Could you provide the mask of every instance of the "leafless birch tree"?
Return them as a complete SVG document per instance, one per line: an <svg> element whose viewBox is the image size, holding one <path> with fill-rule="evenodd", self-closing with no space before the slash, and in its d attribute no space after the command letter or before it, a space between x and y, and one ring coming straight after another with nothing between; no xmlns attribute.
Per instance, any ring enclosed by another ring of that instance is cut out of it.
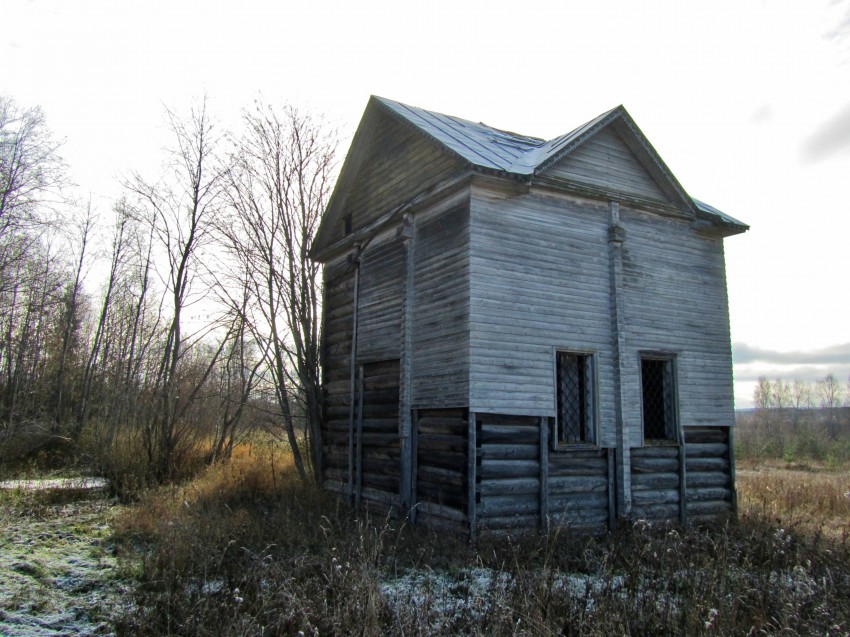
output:
<svg viewBox="0 0 850 637"><path fill-rule="evenodd" d="M243 136L235 141L226 183L227 197L232 213L220 227L229 249L250 287L253 301L247 312L249 328L265 353L286 438L292 450L299 475L305 479L308 471L298 444L298 425L303 422L310 454L309 459L313 477L318 478L320 470L320 445L321 397L319 352L320 298L320 268L307 255L332 185L336 140L321 121L290 106L279 109L258 102L243 118L245 129Z"/></svg>

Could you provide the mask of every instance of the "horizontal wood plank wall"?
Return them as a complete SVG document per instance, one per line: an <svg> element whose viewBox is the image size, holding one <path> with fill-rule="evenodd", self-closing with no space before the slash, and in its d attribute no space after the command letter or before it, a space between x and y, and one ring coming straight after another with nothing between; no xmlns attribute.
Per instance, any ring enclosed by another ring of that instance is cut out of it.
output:
<svg viewBox="0 0 850 637"><path fill-rule="evenodd" d="M641 446L641 391L639 373L639 350L658 350L677 354L677 383L680 423L684 426L731 426L734 422L731 349L723 247L722 240L698 236L689 228L689 222L641 212L622 206L620 212L621 223L626 228L626 240L623 247L624 294L626 332L626 359L634 367L635 373L623 379L623 390L626 396L624 419L631 433L631 446Z"/></svg>
<svg viewBox="0 0 850 637"><path fill-rule="evenodd" d="M470 347L471 407L474 411L553 417L555 412L554 353L556 348L595 352L599 386L602 446L614 446L613 354L610 324L610 280L608 262L608 205L573 198L530 195L499 198L479 188L474 190L471 203L470 256L471 295L470 318Z"/></svg>
<svg viewBox="0 0 850 637"><path fill-rule="evenodd" d="M399 360L395 360L363 364L362 429L361 447L362 487L362 498L369 510L378 514L397 513L400 490L400 441L398 431L399 387Z"/></svg>
<svg viewBox="0 0 850 637"><path fill-rule="evenodd" d="M686 427L684 431L685 437L687 488L687 513L689 521L697 522L734 512L734 502L730 441L730 427Z"/></svg>
<svg viewBox="0 0 850 637"><path fill-rule="evenodd" d="M548 523L584 529L603 529L609 524L609 485L614 484L609 474L608 454L613 452L606 449L572 449L552 450L545 444L544 462L548 463L545 484L548 490L547 498L540 498L541 477L540 464L541 450L540 441L541 425L538 417L491 414L477 414L478 459L478 527L484 530L531 529L540 526L540 502L546 502Z"/></svg>
<svg viewBox="0 0 850 637"><path fill-rule="evenodd" d="M324 402L324 418L322 435L324 475L324 486L327 490L343 494L348 492L348 441L350 390L350 361L352 326L354 274L354 268L342 259L325 266L323 276L323 323L322 350Z"/></svg>
<svg viewBox="0 0 850 637"><path fill-rule="evenodd" d="M627 146L611 127L602 130L565 158L546 171L546 175L575 182L588 184L653 200L665 202L667 198L650 175Z"/></svg>
<svg viewBox="0 0 850 637"><path fill-rule="evenodd" d="M403 242L394 238L377 245L370 245L361 256L360 293L358 324L358 361L393 359L400 357L401 339L401 320L405 259Z"/></svg>
<svg viewBox="0 0 850 637"><path fill-rule="evenodd" d="M469 295L468 216L465 206L417 224L415 247L413 344L412 369L412 402L414 408L467 407L469 390L468 373L468 319Z"/></svg>
<svg viewBox="0 0 850 637"><path fill-rule="evenodd" d="M631 454L632 518L651 520L678 520L680 513L679 451L677 446L670 445L633 448Z"/></svg>
<svg viewBox="0 0 850 637"><path fill-rule="evenodd" d="M404 203L417 194L464 170L460 161L428 140L425 136L398 122L394 117L376 111L372 115L376 129L372 144L362 161L360 172L352 182L344 204L345 211L352 216L352 223L354 231L367 225L396 206ZM344 228L341 224L333 230L329 243L335 242L343 238Z"/></svg>
<svg viewBox="0 0 850 637"><path fill-rule="evenodd" d="M540 481L539 448L539 418L493 414L477 414L478 470L478 485L479 501L476 508L479 528L485 530L515 529L520 528L531 529L539 527L539 485Z"/></svg>
<svg viewBox="0 0 850 637"><path fill-rule="evenodd" d="M609 475L608 454L614 453L612 449L569 449L549 452L549 495L548 502L550 523L567 525L571 528L603 530L609 523L609 505L613 503L609 497L609 488L614 484L613 477Z"/></svg>
<svg viewBox="0 0 850 637"><path fill-rule="evenodd" d="M465 409L424 409L417 412L416 464L416 520L430 526L447 527L466 531L467 517L467 418Z"/></svg>

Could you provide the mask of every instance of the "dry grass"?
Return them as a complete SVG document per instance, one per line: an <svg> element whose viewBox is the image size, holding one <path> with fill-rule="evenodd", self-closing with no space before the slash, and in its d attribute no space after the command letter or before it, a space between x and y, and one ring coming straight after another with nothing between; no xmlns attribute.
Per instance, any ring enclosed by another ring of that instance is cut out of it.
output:
<svg viewBox="0 0 850 637"><path fill-rule="evenodd" d="M786 526L798 528L808 533L821 533L831 538L846 541L850 533L850 470L837 470L815 465L789 465L777 462L748 463L737 470L737 481L739 493L739 505L742 512L751 515L758 515Z"/></svg>
<svg viewBox="0 0 850 637"><path fill-rule="evenodd" d="M471 548L463 538L396 526L386 520L354 519L345 505L296 479L292 468L272 446L241 447L230 464L209 468L190 484L153 491L114 524L124 568L139 578L134 607L117 627L122 635L378 635L382 634L569 635L675 634L680 635L802 634L845 635L850 631L850 546L842 533L822 533L825 523L805 523L806 519L827 520L830 527L847 526L850 516L838 493L842 490L841 474L783 470L757 472L743 467L739 480L742 515L739 522L708 529L661 527L638 522L604 537L586 537L564 530L516 541L491 539Z"/></svg>

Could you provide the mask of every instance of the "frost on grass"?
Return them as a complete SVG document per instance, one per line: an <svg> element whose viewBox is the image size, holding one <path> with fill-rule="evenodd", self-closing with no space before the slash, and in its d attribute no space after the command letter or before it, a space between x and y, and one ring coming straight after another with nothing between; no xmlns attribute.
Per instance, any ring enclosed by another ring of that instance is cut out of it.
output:
<svg viewBox="0 0 850 637"><path fill-rule="evenodd" d="M88 500L58 505L32 507L4 501L0 502L0 635L11 637L32 637L70 635L111 635L110 619L118 607L122 586L115 573L116 562L106 545L111 509L103 500Z"/></svg>
<svg viewBox="0 0 850 637"><path fill-rule="evenodd" d="M396 615L415 614L419 617L441 618L447 624L463 619L476 622L506 603L517 582L509 573L486 568L472 568L447 572L418 569L411 571L398 578L383 581L379 588ZM552 593L571 599L590 611L594 610L597 596L622 591L625 579L621 576L611 576L565 573L555 573L551 581Z"/></svg>
<svg viewBox="0 0 850 637"><path fill-rule="evenodd" d="M477 619L489 612L494 601L503 597L511 582L510 576L506 573L497 573L487 568L476 568L457 572L453 574L428 570L413 570L399 578L381 583L380 590L394 610L407 609L420 612L426 612L453 620L461 616Z"/></svg>

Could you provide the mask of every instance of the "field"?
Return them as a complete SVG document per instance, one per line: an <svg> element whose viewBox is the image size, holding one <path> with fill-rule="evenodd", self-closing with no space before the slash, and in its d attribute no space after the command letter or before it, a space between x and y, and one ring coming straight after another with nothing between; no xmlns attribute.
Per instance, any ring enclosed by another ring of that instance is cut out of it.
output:
<svg viewBox="0 0 850 637"><path fill-rule="evenodd" d="M745 461L738 468L740 519L709 528L662 527L635 521L606 536L590 537L563 530L521 538L485 537L473 548L463 538L395 525L386 519L353 518L346 507L298 481L291 468L272 447L241 447L230 464L210 468L190 483L149 493L137 504L120 506L105 500L49 501L47 494L2 495L3 554L0 595L0 633L14 635L81 634L152 635L415 635L438 634L501 635L739 635L802 634L845 635L850 633L850 474L846 467ZM100 563L100 573L75 568ZM57 535L56 529L68 529L71 520L74 534Z"/></svg>

